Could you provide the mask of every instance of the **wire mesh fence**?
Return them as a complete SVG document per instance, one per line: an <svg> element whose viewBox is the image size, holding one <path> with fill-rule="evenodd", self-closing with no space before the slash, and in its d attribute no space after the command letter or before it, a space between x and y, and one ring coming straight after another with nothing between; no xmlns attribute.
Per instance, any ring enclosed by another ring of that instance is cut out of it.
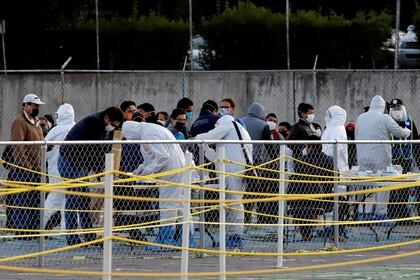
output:
<svg viewBox="0 0 420 280"><path fill-rule="evenodd" d="M414 154L407 170L397 158L377 169L364 158L353 153L348 160L354 163L346 170L339 170L339 146L353 145L362 150L370 145L392 147L399 145L419 146L417 141L367 141L361 142L329 141L179 141L107 141L85 143L63 142L45 142L31 143L3 142L1 178L2 182L0 211L1 235L0 264L30 269L40 265L65 271L67 266L85 266L94 271L100 270L106 250L103 245L112 239L112 251L113 269L123 269L142 260L172 260L181 266L189 247L189 259L219 257L229 253L233 258L227 260L226 271L232 271L237 264L233 260L252 262L248 258L254 257L251 267L267 267L267 258L273 267L289 257L318 256L324 254L326 258L341 254L400 248L418 250L419 236L419 211L418 170ZM25 149L39 155L39 168L24 166ZM141 266L135 272L140 274L151 270L162 272L167 268ZM112 236L106 236L106 222L109 217L113 219ZM105 156L109 152L115 163L111 168L106 168ZM59 153L58 161L54 163L49 155L53 148ZM220 267L210 266L200 271L219 273ZM332 156L322 152L325 145L333 145ZM112 213L106 213L104 205L112 200ZM165 159L157 157L156 151L163 151L169 155ZM255 153L261 153L264 160L258 161ZM105 195L108 187L112 186L112 195ZM159 170L150 173L144 170ZM248 163L245 154L250 156Z"/></svg>
<svg viewBox="0 0 420 280"><path fill-rule="evenodd" d="M105 71L101 72L89 71L67 70L65 74L64 84L62 88L60 72L30 71L11 71L0 77L2 123L0 136L2 140L10 140L10 129L8 125L21 108L21 101L25 94L32 92L40 96L47 104L41 108L40 114L54 114L63 101L74 106L76 120L110 106L118 106L125 100L132 100L139 104L146 102L154 104L156 113L162 111L171 112L182 97L189 97L194 103L193 119L197 118L202 104L210 98L218 103L225 98L232 98L236 104L235 116L245 117L252 102L259 102L265 109L265 113L275 113L279 121L294 123L297 119L297 105L303 101L313 105L317 116L315 121L324 127L323 117L319 117L332 105L337 104L347 110L347 120L355 120L369 104L371 98L379 93L388 102L395 98L402 99L408 113L415 122L419 117L417 111L418 103L417 96L420 74L414 70L319 70L315 71L305 70L281 71L233 71L219 72L213 71L187 72L175 71L171 72L123 71Z"/></svg>

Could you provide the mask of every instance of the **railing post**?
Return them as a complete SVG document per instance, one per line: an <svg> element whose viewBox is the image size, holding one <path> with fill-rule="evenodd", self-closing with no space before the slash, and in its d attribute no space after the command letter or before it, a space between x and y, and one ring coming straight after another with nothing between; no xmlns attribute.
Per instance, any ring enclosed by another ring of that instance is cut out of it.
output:
<svg viewBox="0 0 420 280"><path fill-rule="evenodd" d="M205 227L205 215L204 213L200 213L199 218L201 223L200 224L199 246L199 248L204 248ZM204 163L204 145L206 144L201 143L199 146L199 165L203 165ZM200 187L203 188L204 186L204 171L200 169L199 173L200 177ZM200 188L199 193L199 199L202 201L204 200L204 190ZM200 202L200 209L204 209L204 203ZM200 253L200 257L204 257L204 253Z"/></svg>
<svg viewBox="0 0 420 280"><path fill-rule="evenodd" d="M218 150L217 158L218 162L219 180L219 225L219 250L222 252L226 251L226 228L225 221L226 223L225 206L225 193L226 185L224 171L225 173L225 164L224 160L225 156L225 148L221 146ZM226 273L226 257L225 253L219 253L219 273ZM226 280L226 275L220 275L219 280Z"/></svg>
<svg viewBox="0 0 420 280"><path fill-rule="evenodd" d="M41 173L42 171L41 179L41 183L44 184L48 181L45 174L47 173L46 167L47 163L46 162L46 157L47 145L45 142L45 144L41 146ZM45 209L45 192L41 190L40 195L40 202L39 209L43 210L39 210L40 224L40 229L43 230L45 229L44 224L45 212L44 207ZM45 250L45 240L44 236L40 236L39 239L39 251L42 252ZM40 255L39 258L39 266L42 267L45 265L45 260L44 255ZM41 234L45 232L40 232Z"/></svg>
<svg viewBox="0 0 420 280"><path fill-rule="evenodd" d="M184 195L183 210L183 222L182 229L183 227L182 236L182 247L185 248L189 248L189 240L191 219L190 206L191 192L191 188L185 187L183 190ZM189 250L183 248L181 257L181 274L187 274L189 270L188 266L189 262ZM192 174L191 169L184 172L184 183L191 186L192 178ZM185 154L186 167L192 167L192 154L188 150ZM182 276L181 279L183 280L187 280L189 276Z"/></svg>
<svg viewBox="0 0 420 280"><path fill-rule="evenodd" d="M338 170L339 172L338 163L338 146L337 142L333 144L333 149L334 167L334 171L337 171L334 175L334 182L335 180L334 187L334 193L336 194L339 192L338 187L338 183L337 183L339 179ZM335 195L334 199L333 214L333 218L334 222L339 221L339 197ZM334 245L339 248L339 225L336 223L334 223Z"/></svg>
<svg viewBox="0 0 420 280"><path fill-rule="evenodd" d="M277 258L277 267L283 267L283 256L280 254L283 254L283 250L284 246L283 247L284 237L284 225L283 227L284 222L285 204L284 198L285 188L285 163L286 145L281 143L280 148L280 154L279 169L280 173L279 180L279 192L280 198L278 206L278 213L279 217L278 221L279 225L278 228L278 232L277 253L279 254Z"/></svg>
<svg viewBox="0 0 420 280"><path fill-rule="evenodd" d="M112 239L113 213L113 173L107 173L105 176L105 180L104 217L104 238L109 238L104 241L103 258L103 273L112 273ZM107 153L105 161L105 171L109 172L113 171L114 165L114 155L111 153ZM112 276L108 274L103 276L103 280L111 280Z"/></svg>

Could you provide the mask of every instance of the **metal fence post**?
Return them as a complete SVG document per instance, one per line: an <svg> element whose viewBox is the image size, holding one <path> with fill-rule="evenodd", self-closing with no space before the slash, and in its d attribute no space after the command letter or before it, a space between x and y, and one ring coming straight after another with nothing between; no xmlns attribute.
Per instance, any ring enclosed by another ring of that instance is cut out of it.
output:
<svg viewBox="0 0 420 280"><path fill-rule="evenodd" d="M199 248L204 248L205 227L205 224L202 222L205 222L205 215L204 213L200 213L199 217L201 224L200 222ZM199 165L203 165L204 163L204 144L203 143L199 145ZM200 187L203 188L204 186L204 171L200 169L199 173L200 179ZM199 199L202 201L204 200L204 190L201 189L199 192ZM200 202L200 205L201 209L204 209L204 203ZM200 257L204 257L204 253L200 253Z"/></svg>
<svg viewBox="0 0 420 280"><path fill-rule="evenodd" d="M339 172L338 165L338 147L337 140L333 145L334 170L337 172L334 175L334 182L335 180L334 187L334 192L336 195L339 191L338 190L338 183L339 177L338 170ZM339 202L338 204L339 198L340 197L336 196L334 197L333 218L334 221L339 221ZM336 247L339 247L339 225L335 223L334 224L334 243Z"/></svg>
<svg viewBox="0 0 420 280"><path fill-rule="evenodd" d="M187 249L189 246L190 225L191 221L190 204L189 200L191 199L191 188L185 187L183 190L184 195L183 210L183 216L182 247ZM181 274L187 274L189 270L188 266L189 262L189 250L183 249L181 257ZM187 170L184 174L184 183L190 185L192 180L192 174L191 170ZM192 154L187 151L185 155L186 164L187 168L192 166ZM189 276L182 276L181 279L183 280L187 280Z"/></svg>
<svg viewBox="0 0 420 280"><path fill-rule="evenodd" d="M283 254L284 230L284 225L283 227L284 222L285 204L284 197L282 196L285 192L285 160L286 148L285 144L280 144L280 152L279 169L280 173L279 178L279 192L280 198L278 206L278 213L279 217L278 221L279 225L278 228L278 232L277 253L279 253L277 259L277 267L283 267L283 256L280 254Z"/></svg>
<svg viewBox="0 0 420 280"><path fill-rule="evenodd" d="M47 144L46 143L41 146L41 183L44 184L47 182L46 174L47 170L46 169L47 164L46 159ZM45 205L45 192L41 190L40 195L40 203L39 208L42 209L39 214L40 216L40 229L43 230L45 229L44 225L45 209L44 211ZM45 240L44 236L40 236L39 239L39 251L41 252L45 251ZM44 255L40 255L39 258L39 266L42 267L45 265L45 260ZM42 233L44 232L39 232Z"/></svg>
<svg viewBox="0 0 420 280"><path fill-rule="evenodd" d="M226 227L225 223L226 219L225 210L225 193L226 185L224 171L225 173L225 165L224 161L225 155L225 148L221 146L218 150L217 158L219 162L218 166L219 176L219 224L219 248L220 252L226 251ZM226 273L226 257L225 253L219 253L219 273ZM226 275L220 275L219 279L224 280L226 279Z"/></svg>
<svg viewBox="0 0 420 280"><path fill-rule="evenodd" d="M112 240L113 212L113 197L112 199L113 191L113 173L107 173L105 176L105 180L104 217L104 238L110 238L104 241L103 258L103 273L112 273ZM105 171L108 172L113 171L114 165L114 154L107 152L105 162ZM113 276L109 275L103 275L103 280L111 280Z"/></svg>

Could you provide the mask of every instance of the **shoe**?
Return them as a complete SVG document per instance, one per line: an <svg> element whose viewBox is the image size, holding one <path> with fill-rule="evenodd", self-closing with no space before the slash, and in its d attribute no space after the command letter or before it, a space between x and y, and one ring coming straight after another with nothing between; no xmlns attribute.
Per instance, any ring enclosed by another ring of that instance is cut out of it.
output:
<svg viewBox="0 0 420 280"><path fill-rule="evenodd" d="M233 234L235 235L231 235L227 236L226 241L226 248L232 249L236 248L241 249L244 247L244 242L243 237L237 234Z"/></svg>
<svg viewBox="0 0 420 280"><path fill-rule="evenodd" d="M174 246L178 246L178 242L174 239L175 233L175 226L162 226L164 227L160 227L158 236L155 238L154 243L155 243ZM165 248L155 245L149 245L145 247L146 252L147 251L157 252L164 251L169 251L174 249Z"/></svg>

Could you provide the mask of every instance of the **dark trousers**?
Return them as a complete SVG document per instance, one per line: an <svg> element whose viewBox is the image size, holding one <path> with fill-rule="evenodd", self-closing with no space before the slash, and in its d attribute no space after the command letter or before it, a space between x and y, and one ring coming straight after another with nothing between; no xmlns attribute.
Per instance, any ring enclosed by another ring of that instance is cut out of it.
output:
<svg viewBox="0 0 420 280"><path fill-rule="evenodd" d="M92 224L91 213L85 210L91 210L91 198L88 196L83 196L70 194L66 194L66 202L65 206L66 210L84 210L79 212L75 211L65 211L65 219L66 229L70 230L78 228L77 219L79 217L81 228L86 229L92 228L94 226ZM60 156L58 160L58 166L59 172L61 176L69 179L73 179L88 176L89 170L76 168L70 165L69 161L64 157ZM67 244L71 245L76 244L81 242L79 235L72 234L67 236ZM88 187L78 187L76 188L68 189L71 191L89 193ZM90 233L85 235L85 241L90 241L96 239L96 233Z"/></svg>
<svg viewBox="0 0 420 280"><path fill-rule="evenodd" d="M25 209L25 207L32 208L40 208L40 192L36 191L25 191L17 194L13 194L7 197L6 202L13 206L17 206L19 208L11 208L7 211L10 216L11 220L9 222L10 228L23 229L40 229L40 211L33 209ZM31 172L12 168L9 175L10 180L20 182L32 182L39 183L41 179L39 174L35 174Z"/></svg>

